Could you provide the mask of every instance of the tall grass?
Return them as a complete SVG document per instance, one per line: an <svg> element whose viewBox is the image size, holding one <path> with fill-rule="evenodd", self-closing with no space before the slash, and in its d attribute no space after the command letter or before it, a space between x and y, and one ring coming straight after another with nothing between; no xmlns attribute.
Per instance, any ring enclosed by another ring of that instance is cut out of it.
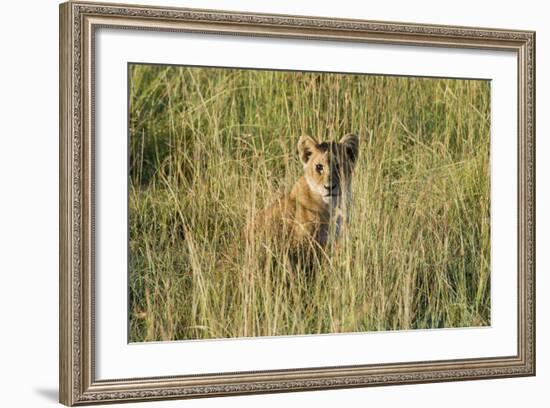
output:
<svg viewBox="0 0 550 408"><path fill-rule="evenodd" d="M490 86L487 81L461 80L134 65L130 68L130 152L129 189L130 341L170 340L476 326L490 324L490 192L489 164ZM327 250L327 259L311 278L290 272L284 263L266 262L244 243L240 232L251 215L291 188L302 172L295 149L299 136L305 133L324 140L336 140L351 130L361 136L361 150L352 185L353 195L352 222L335 251Z"/></svg>

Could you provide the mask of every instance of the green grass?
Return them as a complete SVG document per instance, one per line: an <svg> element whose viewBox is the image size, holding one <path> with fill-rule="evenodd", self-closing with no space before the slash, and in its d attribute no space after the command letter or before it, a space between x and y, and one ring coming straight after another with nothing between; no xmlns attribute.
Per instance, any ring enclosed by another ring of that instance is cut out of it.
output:
<svg viewBox="0 0 550 408"><path fill-rule="evenodd" d="M490 84L486 81L460 80L133 65L130 69L130 150L129 189L130 341L170 340L477 326L490 324L490 185L489 170ZM244 244L240 233L250 215L290 189L302 172L295 148L301 134L334 141L350 131L361 137L360 157L353 179L352 224L343 237L338 251L327 250L326 259L310 280L288 270L283 262L265 262Z"/></svg>

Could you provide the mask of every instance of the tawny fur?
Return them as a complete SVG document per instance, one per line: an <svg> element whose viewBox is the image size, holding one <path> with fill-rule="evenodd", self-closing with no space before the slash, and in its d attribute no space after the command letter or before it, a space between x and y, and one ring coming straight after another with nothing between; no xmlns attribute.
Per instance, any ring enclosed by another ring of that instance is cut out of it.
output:
<svg viewBox="0 0 550 408"><path fill-rule="evenodd" d="M338 142L319 142L308 136L302 136L298 143L298 152L305 172L297 181L290 192L278 199L268 207L258 212L247 226L247 240L266 241L277 244L283 243L291 252L303 252L310 248L325 248L331 239L338 237L343 223L347 221L351 192L351 180L359 150L359 141L356 135L348 134Z"/></svg>

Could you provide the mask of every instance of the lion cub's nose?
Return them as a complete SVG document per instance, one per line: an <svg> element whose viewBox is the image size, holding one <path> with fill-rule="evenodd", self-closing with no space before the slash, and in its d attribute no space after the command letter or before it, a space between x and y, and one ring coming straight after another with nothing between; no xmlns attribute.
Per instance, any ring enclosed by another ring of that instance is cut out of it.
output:
<svg viewBox="0 0 550 408"><path fill-rule="evenodd" d="M333 190L338 186L335 184L331 186L324 185L324 188L329 191Z"/></svg>

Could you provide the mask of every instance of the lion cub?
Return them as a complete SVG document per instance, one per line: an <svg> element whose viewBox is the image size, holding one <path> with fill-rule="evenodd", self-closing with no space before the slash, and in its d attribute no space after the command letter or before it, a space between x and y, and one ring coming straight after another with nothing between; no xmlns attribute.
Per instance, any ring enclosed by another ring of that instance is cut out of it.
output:
<svg viewBox="0 0 550 408"><path fill-rule="evenodd" d="M349 202L351 197L351 178L359 153L359 138L354 134L347 134L338 142L319 142L308 136L303 136L298 140L297 150L303 166L304 173L295 184L290 193L281 197L265 209L259 211L247 227L248 240L259 240L285 246L291 253L311 253L311 249L324 249L332 238L337 238L340 233L342 222L347 219Z"/></svg>

